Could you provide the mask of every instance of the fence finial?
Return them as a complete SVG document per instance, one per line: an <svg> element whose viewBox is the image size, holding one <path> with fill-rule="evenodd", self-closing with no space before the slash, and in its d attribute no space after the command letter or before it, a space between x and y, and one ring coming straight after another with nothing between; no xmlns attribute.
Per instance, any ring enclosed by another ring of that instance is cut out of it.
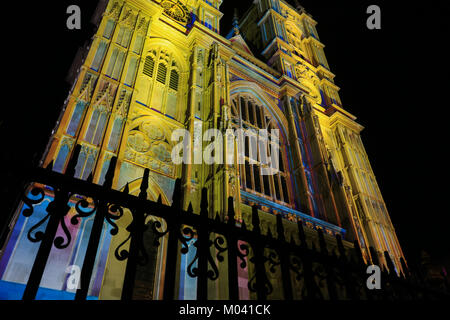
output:
<svg viewBox="0 0 450 320"><path fill-rule="evenodd" d="M253 205L252 208L252 219L253 231L261 234L260 221L258 213L258 209L257 205Z"/></svg>
<svg viewBox="0 0 450 320"><path fill-rule="evenodd" d="M107 188L111 188L113 182L115 169L117 161L117 157L115 156L111 158L107 172L105 176L105 180L104 181L103 186Z"/></svg>
<svg viewBox="0 0 450 320"><path fill-rule="evenodd" d="M339 254L342 259L346 259L346 255L345 248L344 249L342 238L340 234L336 234L337 247L339 252Z"/></svg>
<svg viewBox="0 0 450 320"><path fill-rule="evenodd" d="M320 228L317 229L317 230L319 238L319 243L321 252L326 254L328 253L326 243L324 237L323 230Z"/></svg>
<svg viewBox="0 0 450 320"><path fill-rule="evenodd" d="M207 188L202 188L201 198L200 209L200 215L204 216L208 216L208 201L207 196L208 198L208 192Z"/></svg>
<svg viewBox="0 0 450 320"><path fill-rule="evenodd" d="M378 254L372 246L370 246L369 249L371 257L372 264L375 265L379 266L381 267L379 263Z"/></svg>
<svg viewBox="0 0 450 320"><path fill-rule="evenodd" d="M193 212L193 207L191 202L190 201L187 209L187 213L192 214Z"/></svg>
<svg viewBox="0 0 450 320"><path fill-rule="evenodd" d="M158 196L157 202L158 204L162 204L162 197L161 192Z"/></svg>
<svg viewBox="0 0 450 320"><path fill-rule="evenodd" d="M51 160L51 161L46 167L47 170L51 171L53 169L54 161L55 160Z"/></svg>
<svg viewBox="0 0 450 320"><path fill-rule="evenodd" d="M129 184L127 183L123 191L123 193L128 194L129 194Z"/></svg>
<svg viewBox="0 0 450 320"><path fill-rule="evenodd" d="M247 230L247 228L246 223L244 219L242 219L241 228L241 229L246 230Z"/></svg>
<svg viewBox="0 0 450 320"><path fill-rule="evenodd" d="M294 234L291 234L290 239L290 244L295 246L296 245L297 245Z"/></svg>
<svg viewBox="0 0 450 320"><path fill-rule="evenodd" d="M145 168L144 173L141 184L140 189L139 198L145 200L147 199L147 194L149 175L150 171L149 168Z"/></svg>
<svg viewBox="0 0 450 320"><path fill-rule="evenodd" d="M235 224L235 218L234 205L234 201L233 197L230 196L228 199L228 212L227 214L228 218L228 222L229 224L234 226Z"/></svg>
<svg viewBox="0 0 450 320"><path fill-rule="evenodd" d="M298 220L297 224L298 228L299 238L300 242L300 246L307 248L306 247L306 239L305 234L303 228L303 224L301 220Z"/></svg>
<svg viewBox="0 0 450 320"><path fill-rule="evenodd" d="M282 218L280 214L279 213L276 217L277 226L277 230L278 238L280 241L285 241L284 227L283 225Z"/></svg>
<svg viewBox="0 0 450 320"><path fill-rule="evenodd" d="M388 252L389 251L384 251L384 255L389 272L391 275L396 274L395 266L394 265L392 260Z"/></svg>
<svg viewBox="0 0 450 320"><path fill-rule="evenodd" d="M267 234L266 234L268 238L272 239L273 237L272 232L270 226L269 226L267 230Z"/></svg>
<svg viewBox="0 0 450 320"><path fill-rule="evenodd" d="M177 209L181 208L182 190L182 182L180 178L177 178L175 181L174 191L172 197L172 207L176 209Z"/></svg>
<svg viewBox="0 0 450 320"><path fill-rule="evenodd" d="M79 144L77 144L74 149L71 159L69 161L65 174L72 177L75 175L75 168L77 164L79 155L81 151L81 145Z"/></svg>

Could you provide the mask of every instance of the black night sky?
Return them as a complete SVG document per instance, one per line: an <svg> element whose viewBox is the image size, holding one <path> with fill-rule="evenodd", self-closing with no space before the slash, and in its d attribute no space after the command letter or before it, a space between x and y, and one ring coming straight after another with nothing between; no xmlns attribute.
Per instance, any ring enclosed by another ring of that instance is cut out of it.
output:
<svg viewBox="0 0 450 320"><path fill-rule="evenodd" d="M436 262L445 262L450 267L450 212L448 208L450 172L447 137L449 113L448 51L450 2L446 1L346 1L298 0L318 23L317 29L322 42L326 45L325 51L331 70L336 74L335 83L342 88L340 93L344 108L358 117L357 121L365 127L362 138L401 245L409 262L415 260L422 249L427 250ZM4 23L3 51L9 56L2 67L4 80L0 132L1 145L0 168L2 201L10 201L16 194L24 169L32 165L33 155L41 156L70 88L64 80L77 51L95 32L90 20L97 2L92 0L62 0L49 3L37 2L27 3L26 12ZM245 0L235 3L225 0L221 9L224 14L221 33L224 37L229 31L235 5L242 15L250 5L252 0ZM66 29L66 8L72 4L78 4L82 11L82 30L71 30ZM373 4L379 5L382 13L382 30L370 30L366 28L367 7ZM7 213L3 211L0 220L1 227L6 223ZM24 10L18 6L9 12Z"/></svg>

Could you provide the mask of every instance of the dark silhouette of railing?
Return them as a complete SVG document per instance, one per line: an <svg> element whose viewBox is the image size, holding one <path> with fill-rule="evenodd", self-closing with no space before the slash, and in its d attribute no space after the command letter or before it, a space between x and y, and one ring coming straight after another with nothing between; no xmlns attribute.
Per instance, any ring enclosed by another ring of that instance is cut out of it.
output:
<svg viewBox="0 0 450 320"><path fill-rule="evenodd" d="M221 275L217 264L227 259L228 299L239 300L238 269L250 266L248 277L248 291L256 294L258 300L267 300L274 289L268 273L281 274L279 281L282 285L282 298L291 301L295 296L305 300L330 299L376 300L415 299L438 299L449 298L448 291L432 288L417 276L408 271L405 262L401 261L405 274L397 276L389 254L385 253L387 264L381 272L381 290L369 290L366 284L369 275L357 242L351 250L345 248L340 235L336 235L335 244L338 251L328 249L322 229L316 230L320 248L308 246L304 227L301 221L297 223L299 244L293 239L286 239L282 216L276 216L276 236L262 233L257 206L252 207L251 231L244 222L235 221L234 200L229 198L227 215L223 222L217 215L215 219L208 217L207 190L203 188L199 215L194 213L190 204L187 210L181 208L182 189L180 180L176 180L172 207L162 204L161 197L155 202L147 200L149 169L145 169L138 196L130 195L128 185L121 191L113 190L112 186L117 158L112 158L103 186L92 183L92 175L85 181L73 178L80 149L77 145L64 175L53 171L51 163L47 168L34 168L29 177L31 198L25 193L23 200L25 207L23 214L27 216L33 215L33 207L45 198L44 186L49 186L53 191L53 201L47 206L48 220L45 232L37 232L32 240L40 244L23 296L24 301L35 299L52 246L61 249L67 248L71 239L64 219L70 208L68 204L72 195L82 195L75 206L77 213L71 220L72 225L78 224L80 220L95 215L80 276L80 285L75 294L75 300L86 300L104 223L112 225L111 234L116 235L120 229L115 222L122 217L126 208L131 211L133 220L127 229L131 235L115 249L115 258L127 262L121 297L124 301L133 299L133 292L138 266L146 265L150 258L145 249L143 235L149 226L144 224L148 214L163 219L165 224L155 220L150 226L155 236L155 246L159 246L159 238L168 236L164 277L163 299L171 300L175 297L177 278L177 260L180 255L189 252L188 241L195 241L196 253L187 270L189 276L197 278L197 300L208 300L208 281L216 281ZM295 292L294 280L301 282L300 292ZM67 237L56 236L59 225ZM372 254L372 264L380 265L376 254ZM129 250L120 249L130 240Z"/></svg>

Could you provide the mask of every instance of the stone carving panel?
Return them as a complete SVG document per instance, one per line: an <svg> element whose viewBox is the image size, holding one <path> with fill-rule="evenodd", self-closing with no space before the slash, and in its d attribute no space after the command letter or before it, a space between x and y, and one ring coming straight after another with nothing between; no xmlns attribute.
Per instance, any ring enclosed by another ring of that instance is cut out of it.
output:
<svg viewBox="0 0 450 320"><path fill-rule="evenodd" d="M173 176L175 168L171 158L172 145L170 141L170 137L173 129L176 128L170 128L165 122L160 119L145 116L147 117L141 117L134 121L131 127L132 127L128 135L127 145L125 153L125 159L143 166L170 176Z"/></svg>

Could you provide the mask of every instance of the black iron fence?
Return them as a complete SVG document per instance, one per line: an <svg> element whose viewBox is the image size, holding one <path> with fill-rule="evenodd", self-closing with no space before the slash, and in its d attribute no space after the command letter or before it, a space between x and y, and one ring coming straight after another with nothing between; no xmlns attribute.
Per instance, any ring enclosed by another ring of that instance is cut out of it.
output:
<svg viewBox="0 0 450 320"><path fill-rule="evenodd" d="M199 215L194 213L190 205L186 211L181 208L181 180L176 181L172 206L163 205L161 199L156 202L147 200L149 169L145 170L138 196L130 195L128 186L122 191L112 190L112 185L117 158L112 158L103 186L92 183L92 175L85 181L73 178L80 149L77 145L65 174L54 172L51 167L34 169L29 178L31 186L23 198L25 206L22 214L30 217L33 213L33 207L45 198L44 186L49 186L53 190L52 201L47 207L47 224L44 232L36 232L31 240L40 244L23 296L24 300L35 300L52 247L59 249L67 248L71 238L66 226L65 218L70 208L68 204L74 194L81 195L75 206L77 213L70 221L73 225L90 216L94 219L80 275L80 285L75 294L75 300L86 300L97 254L103 225L107 222L112 227L110 231L113 236L119 232L117 222L123 215L125 209L130 210L133 219L128 227L129 237L115 249L115 259L127 262L121 296L123 300L136 299L136 277L138 270L144 268L154 256L149 255L144 244L144 233L150 229L153 234L153 246L158 247L163 236L167 241L165 249L166 256L163 275L163 299L173 300L176 295L179 257L191 250L187 243L192 240L196 249L194 259L188 263L187 273L197 281L196 300L208 300L208 283L225 279L229 299L237 301L240 297L238 279L239 268L248 268L247 288L253 298L260 300L270 299L274 290L280 290L278 297L285 300L299 299L310 300L339 300L343 299L360 300L435 299L449 298L448 287L443 289L430 287L424 280L408 271L405 262L401 261L404 273L399 276L394 272L394 266L386 251L385 255L387 264L381 271L381 289L368 289L367 282L369 275L357 242L352 249L346 249L340 235L336 235L335 244L337 250L329 250L322 230L317 229L318 248L308 243L303 223L298 221L298 239L287 239L283 221L279 214L276 218L276 235L261 232L260 220L257 208L253 206L251 224L235 220L233 199L229 198L229 211L223 222L219 217L214 218L208 217L207 190L203 189ZM144 224L149 215L160 218L149 225ZM64 230L65 238L57 235L57 228ZM373 264L378 265L375 254ZM227 266L219 268L219 263Z"/></svg>

